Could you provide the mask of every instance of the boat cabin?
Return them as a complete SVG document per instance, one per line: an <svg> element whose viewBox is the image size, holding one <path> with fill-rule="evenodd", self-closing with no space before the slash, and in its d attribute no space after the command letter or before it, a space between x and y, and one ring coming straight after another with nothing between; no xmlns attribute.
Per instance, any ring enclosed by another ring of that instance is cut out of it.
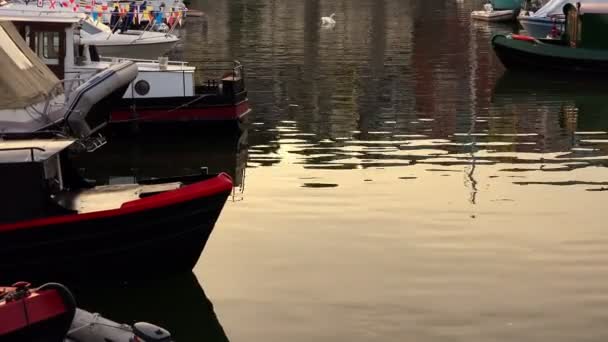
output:
<svg viewBox="0 0 608 342"><path fill-rule="evenodd" d="M82 13L50 12L31 13L18 10L5 9L0 14L0 20L13 22L29 46L36 54L55 74L59 79L74 80L66 83L66 94L73 87L88 79L100 71L120 62L126 59L99 56L95 47L86 45L82 42L80 31L86 19L86 15ZM194 78L195 67L189 65L185 62L169 62L166 57L158 60L140 60L130 59L138 63L139 74L124 94L124 98L156 98L160 97L193 96L195 91Z"/></svg>
<svg viewBox="0 0 608 342"><path fill-rule="evenodd" d="M42 217L68 212L55 204L52 200L51 194L56 193L64 189L64 176L62 170L62 153L76 142L72 139L54 138L48 139L33 139L0 140L0 172L3 176L0 180L0 187L5 198L0 207L0 222L11 222L26 218Z"/></svg>
<svg viewBox="0 0 608 342"><path fill-rule="evenodd" d="M608 28L608 3L583 3L579 2L575 5L571 4L566 4L563 9L566 19L566 29L564 35L564 39L568 42L571 47L595 49L608 49L608 40L605 33Z"/></svg>

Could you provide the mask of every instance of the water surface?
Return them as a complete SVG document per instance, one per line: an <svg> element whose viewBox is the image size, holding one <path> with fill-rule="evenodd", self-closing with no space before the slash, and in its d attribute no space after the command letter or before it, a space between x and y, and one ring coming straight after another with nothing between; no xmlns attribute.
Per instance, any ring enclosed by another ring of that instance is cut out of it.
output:
<svg viewBox="0 0 608 342"><path fill-rule="evenodd" d="M262 341L598 341L608 339L608 262L608 234L603 202L608 194L608 107L604 98L608 85L593 80L506 73L488 43L493 33L513 32L513 26L470 22L469 12L481 6L481 1L425 0L198 0L191 6L205 11L204 18L190 18L175 55L203 68L208 61L239 59L246 67L253 113L244 134L202 132L192 137L111 141L106 150L112 161L103 172L115 178L138 174L153 176L194 170L205 164L213 171L227 171L237 178L237 185L194 272L226 335L211 333L205 340ZM196 323L197 313L185 307L169 315L187 317L191 325L172 326L182 341L203 341ZM337 13L334 28L320 28L319 17ZM192 302L205 301L195 295Z"/></svg>

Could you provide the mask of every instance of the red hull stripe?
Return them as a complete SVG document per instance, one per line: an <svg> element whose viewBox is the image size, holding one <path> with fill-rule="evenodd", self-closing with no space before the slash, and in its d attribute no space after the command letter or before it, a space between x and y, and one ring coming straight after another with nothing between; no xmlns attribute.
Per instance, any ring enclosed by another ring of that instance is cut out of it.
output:
<svg viewBox="0 0 608 342"><path fill-rule="evenodd" d="M7 303L0 300L0 336L25 328L29 325L45 321L58 316L67 312L67 308L60 294L55 290L47 290L39 293L34 292L28 297L23 299ZM27 316L25 311L27 309Z"/></svg>
<svg viewBox="0 0 608 342"><path fill-rule="evenodd" d="M20 229L24 229L50 225L65 224L81 221L99 219L112 217L154 209L166 206L185 202L200 198L216 195L225 192L229 192L233 186L231 178L226 173L221 173L216 177L186 186L175 190L169 191L122 204L121 208L87 213L83 214L74 214L37 219L6 224L0 225L0 233Z"/></svg>
<svg viewBox="0 0 608 342"><path fill-rule="evenodd" d="M515 40L528 41L533 42L537 41L537 39L533 37L524 35L512 34L511 33L511 38Z"/></svg>
<svg viewBox="0 0 608 342"><path fill-rule="evenodd" d="M195 108L186 108L170 111L170 108L145 110L147 109L137 110L137 116L133 116L129 110L120 110L112 112L110 122L141 121L146 121L150 122L157 121L224 121L237 120L243 117L250 112L248 101L244 101L234 106Z"/></svg>

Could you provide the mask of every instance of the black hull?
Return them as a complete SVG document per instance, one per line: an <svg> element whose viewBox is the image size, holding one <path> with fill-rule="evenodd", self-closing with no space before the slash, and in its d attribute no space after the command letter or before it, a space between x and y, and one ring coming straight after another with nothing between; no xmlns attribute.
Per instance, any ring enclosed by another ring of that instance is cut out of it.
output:
<svg viewBox="0 0 608 342"><path fill-rule="evenodd" d="M593 73L608 73L608 60L595 60L589 59L571 58L560 56L553 56L544 54L536 53L499 43L493 41L493 47L496 54L502 63L506 68L511 70L532 71L545 71L592 74ZM565 47L563 49L570 49Z"/></svg>
<svg viewBox="0 0 608 342"><path fill-rule="evenodd" d="M163 276L168 273L190 272L197 262L212 231L229 193L225 192L220 194L171 205L156 209L54 225L53 224L32 228L3 232L0 238L2 245L0 252L0 281L8 283L22 279L42 281L93 278L131 279Z"/></svg>

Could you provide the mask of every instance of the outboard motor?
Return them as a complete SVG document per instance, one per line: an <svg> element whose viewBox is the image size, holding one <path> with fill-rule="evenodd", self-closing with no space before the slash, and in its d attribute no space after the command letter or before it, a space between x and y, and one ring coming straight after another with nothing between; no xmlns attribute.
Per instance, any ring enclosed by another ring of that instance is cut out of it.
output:
<svg viewBox="0 0 608 342"><path fill-rule="evenodd" d="M77 309L71 328L67 335L67 341L105 342L109 341L116 342L172 342L171 334L167 330L149 323L135 323L132 327L126 324L117 323L102 317L98 314L85 311L86 310Z"/></svg>
<svg viewBox="0 0 608 342"><path fill-rule="evenodd" d="M143 322L139 322L134 324L133 328L135 336L141 341L150 342L171 342L171 336L169 332L164 329L149 323Z"/></svg>

